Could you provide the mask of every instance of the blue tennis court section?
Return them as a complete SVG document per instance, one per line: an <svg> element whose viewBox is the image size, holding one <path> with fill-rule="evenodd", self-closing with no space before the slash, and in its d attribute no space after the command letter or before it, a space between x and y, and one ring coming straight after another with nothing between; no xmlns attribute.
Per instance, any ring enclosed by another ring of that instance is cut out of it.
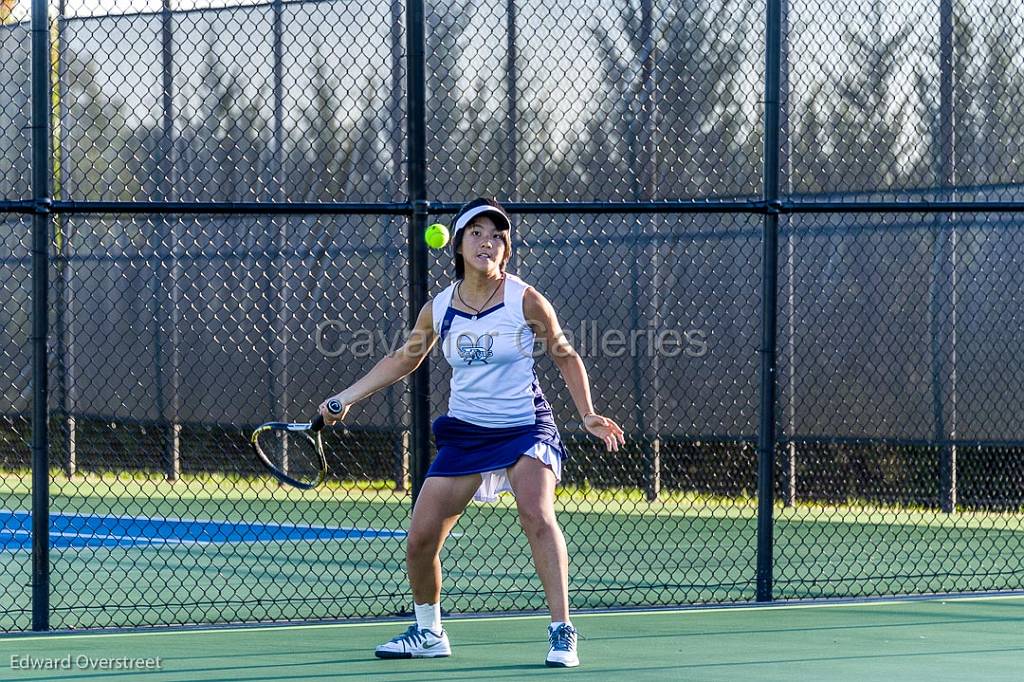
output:
<svg viewBox="0 0 1024 682"><path fill-rule="evenodd" d="M302 541L354 540L405 537L404 531L363 528L161 518L139 518L127 516L66 514L51 513L50 534L50 546L56 548L81 547L135 547L157 545L192 545ZM31 516L29 512L4 510L0 514L4 527L0 535L0 550L7 551L29 550L31 546Z"/></svg>

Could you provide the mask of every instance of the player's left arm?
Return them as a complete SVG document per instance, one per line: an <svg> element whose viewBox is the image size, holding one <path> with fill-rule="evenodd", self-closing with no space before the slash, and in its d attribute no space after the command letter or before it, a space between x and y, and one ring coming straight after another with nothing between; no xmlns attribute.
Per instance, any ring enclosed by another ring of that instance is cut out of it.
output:
<svg viewBox="0 0 1024 682"><path fill-rule="evenodd" d="M581 419L588 432L604 441L609 451L617 451L625 442L623 429L611 419L596 412L593 406L588 374L581 358L566 338L551 303L533 288L529 286L524 293L523 306L524 317L536 336L540 340L562 375Z"/></svg>

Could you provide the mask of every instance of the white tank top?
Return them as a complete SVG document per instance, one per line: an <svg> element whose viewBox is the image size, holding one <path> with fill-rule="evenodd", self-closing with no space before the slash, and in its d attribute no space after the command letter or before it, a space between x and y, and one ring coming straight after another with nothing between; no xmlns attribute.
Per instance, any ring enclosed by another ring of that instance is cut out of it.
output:
<svg viewBox="0 0 1024 682"><path fill-rule="evenodd" d="M551 419L551 410L539 386L534 368L534 333L527 324L523 312L523 297L528 285L517 276L506 273L504 301L475 315L450 307L457 281L451 284L432 300L433 322L444 356L452 368L448 415L480 426L501 427L528 425Z"/></svg>

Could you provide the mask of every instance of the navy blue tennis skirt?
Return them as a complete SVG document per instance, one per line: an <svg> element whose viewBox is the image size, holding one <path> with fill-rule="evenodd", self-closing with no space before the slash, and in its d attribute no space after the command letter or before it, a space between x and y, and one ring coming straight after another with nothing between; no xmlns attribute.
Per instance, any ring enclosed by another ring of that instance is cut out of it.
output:
<svg viewBox="0 0 1024 682"><path fill-rule="evenodd" d="M435 419L432 426L438 452L426 476L451 477L497 470L509 467L516 463L520 457L538 443L548 444L558 452L564 462L565 450L556 426L552 421L542 420L534 424L510 427L483 427L446 415Z"/></svg>

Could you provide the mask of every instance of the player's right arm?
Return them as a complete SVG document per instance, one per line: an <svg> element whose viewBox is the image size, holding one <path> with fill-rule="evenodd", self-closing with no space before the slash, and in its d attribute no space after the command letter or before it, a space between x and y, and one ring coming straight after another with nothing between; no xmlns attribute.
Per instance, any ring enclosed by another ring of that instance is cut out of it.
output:
<svg viewBox="0 0 1024 682"><path fill-rule="evenodd" d="M351 405L399 381L413 372L430 352L437 340L433 326L432 311L432 302L428 301L420 310L414 327L404 344L396 350L386 355L380 360L361 378L350 386L324 401L319 407L319 411L328 425L344 420ZM338 399L342 404L342 411L338 414L331 414L326 407L328 400Z"/></svg>

